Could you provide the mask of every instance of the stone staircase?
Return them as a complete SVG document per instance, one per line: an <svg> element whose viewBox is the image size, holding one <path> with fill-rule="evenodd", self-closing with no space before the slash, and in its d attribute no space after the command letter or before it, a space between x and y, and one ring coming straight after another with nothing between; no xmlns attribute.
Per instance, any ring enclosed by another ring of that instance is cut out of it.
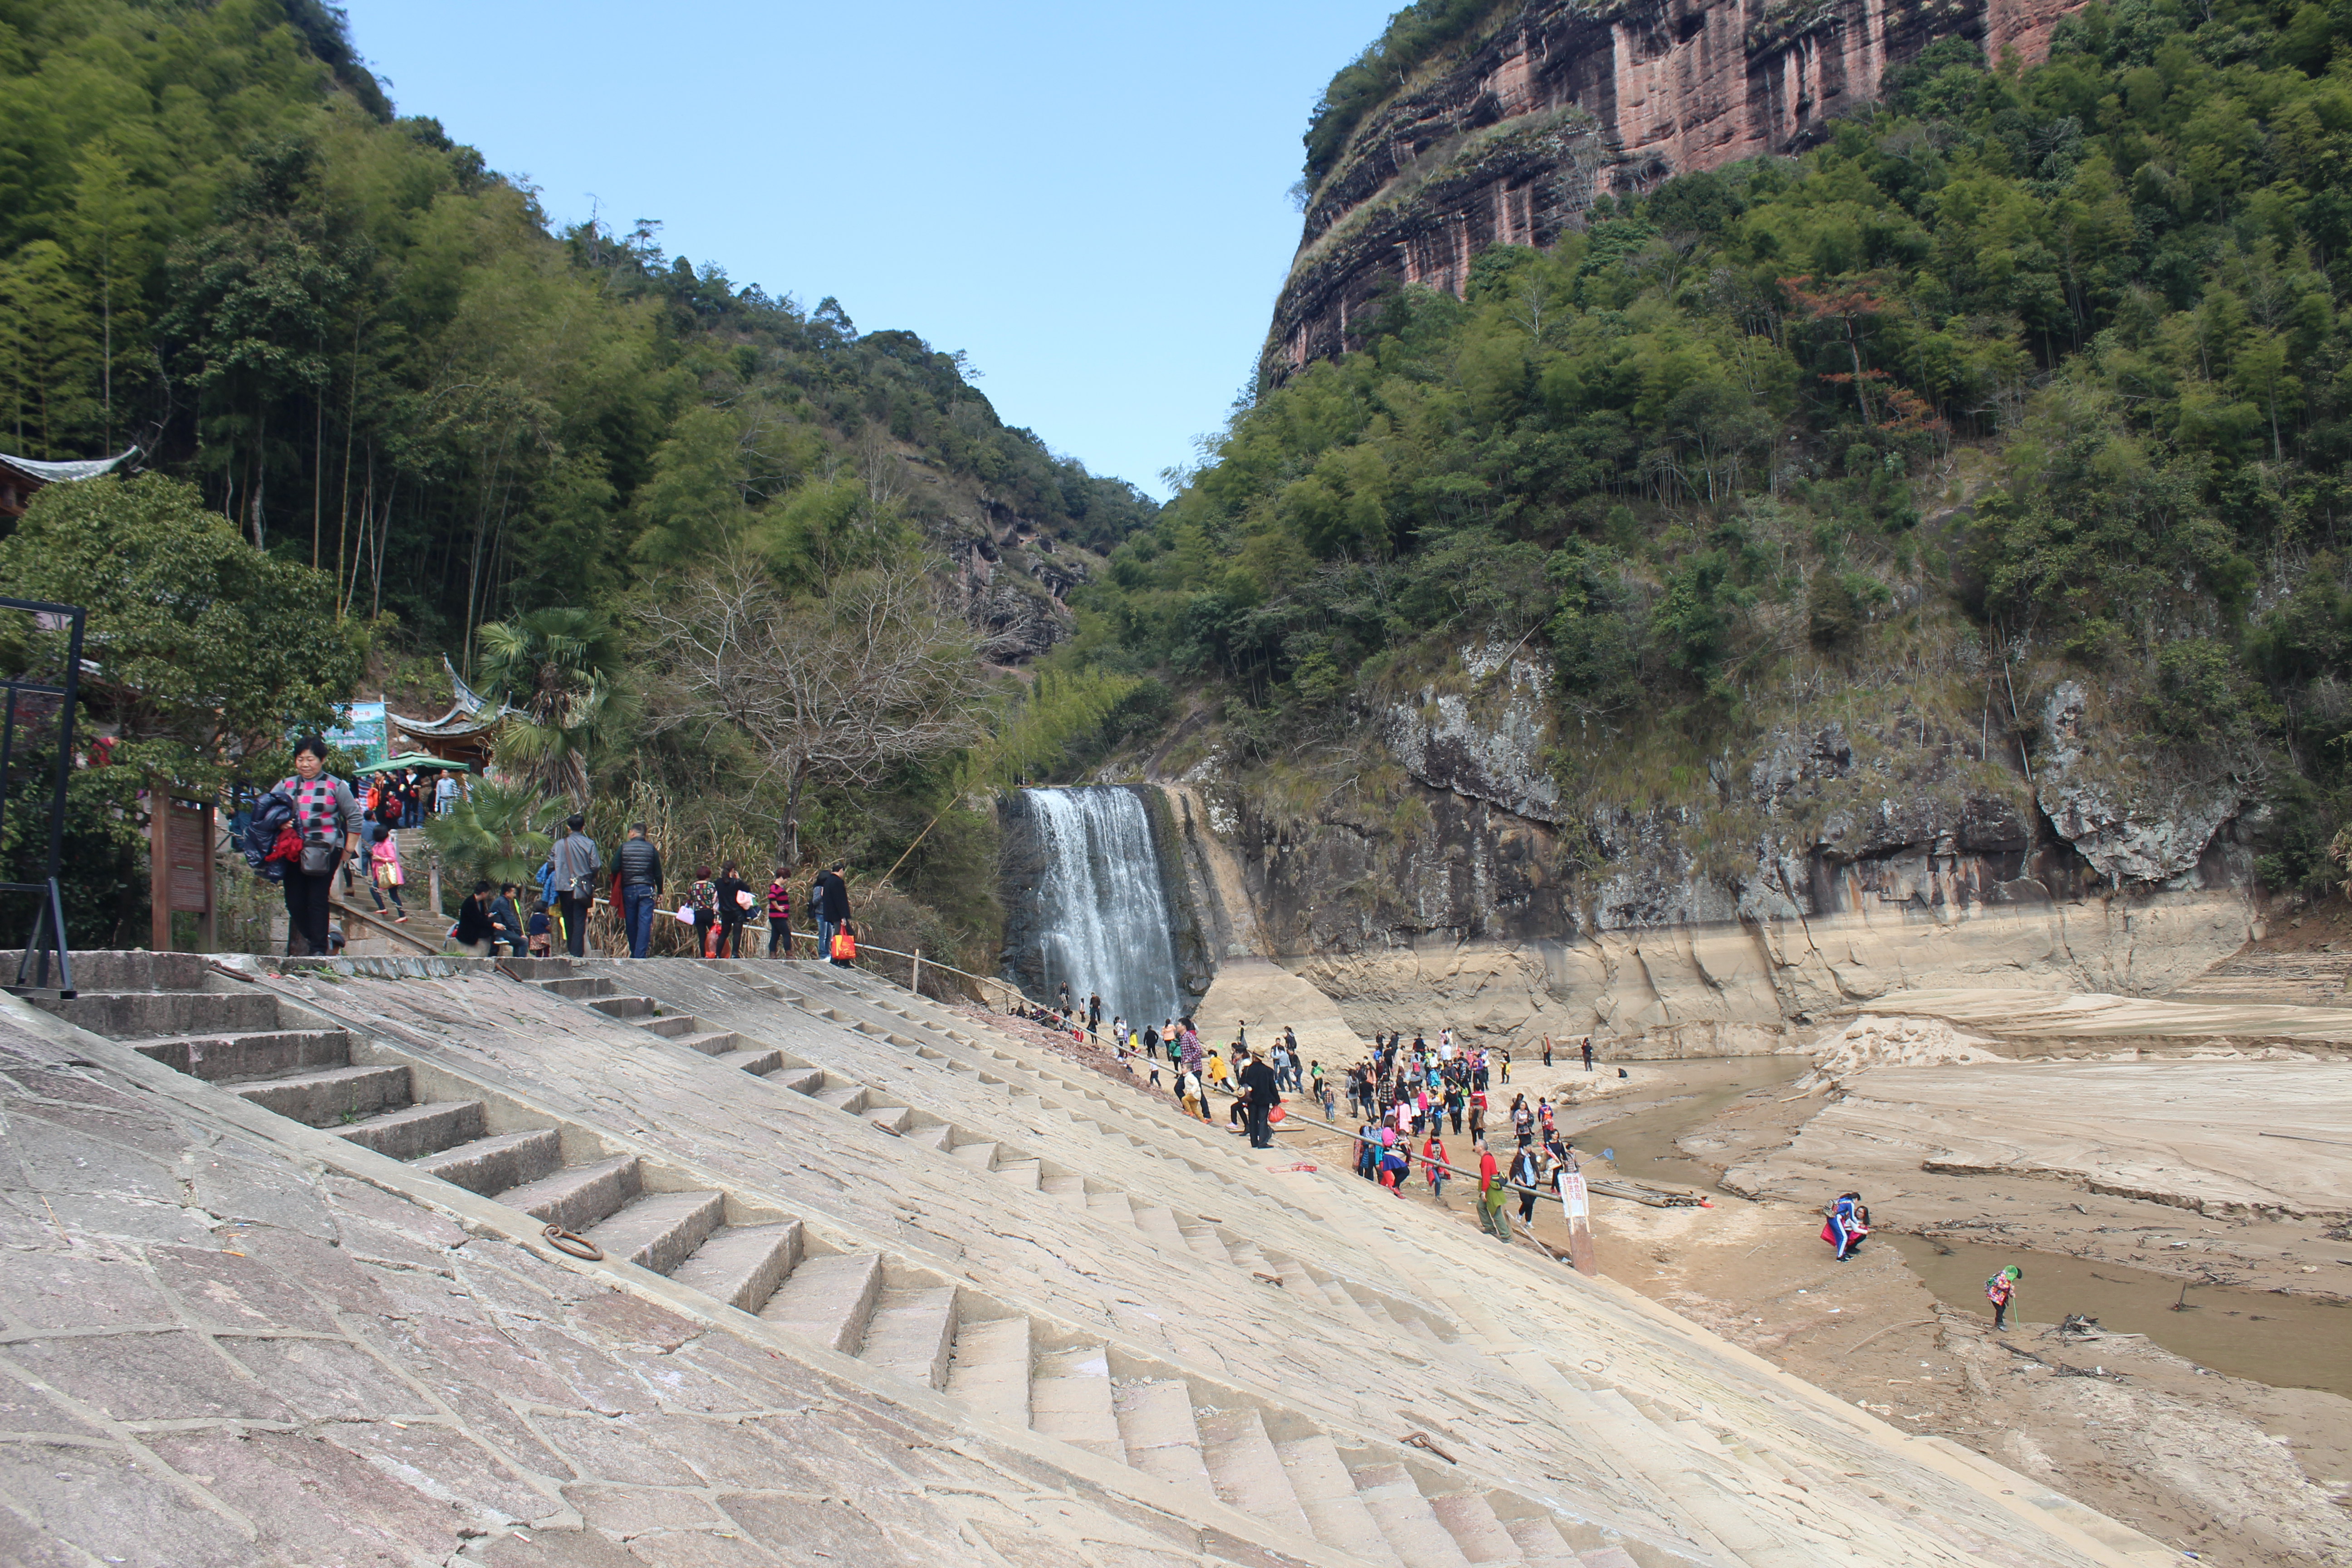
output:
<svg viewBox="0 0 2352 1568"><path fill-rule="evenodd" d="M819 1068L793 1064L785 1052L745 1041L736 1032L707 1029L690 1015L667 1012L655 997L626 994L608 976L574 974L565 960L544 960L524 981L648 1030L681 1046L740 1066L915 1142L949 1153L969 1168L1057 1198L1101 1222L1132 1229L1158 1248L1189 1253L1244 1270L1257 1280L1328 1310L1349 1329L1401 1331L1433 1346L1457 1340L1458 1329L1442 1316L1345 1279L1208 1221L1087 1179L1006 1142L887 1102L886 1095ZM986 1050L973 1036L908 1010L890 995L860 984L856 973L821 963L789 963L781 984L766 964L735 960L730 975L763 998L807 1008L829 1021L877 1033L890 1025L940 1034L944 1042ZM995 1064L1029 1080L1005 1086L1023 1090L1013 1101L1045 1110L1047 1094L1060 1100L1065 1092L1003 1051L991 1053ZM1074 1112L1070 1124L1108 1134L1107 1125ZM813 1006L803 984L824 993L826 1000ZM899 1037L893 1043L919 1050L925 1047Z"/></svg>
<svg viewBox="0 0 2352 1568"><path fill-rule="evenodd" d="M530 1114L498 1096L434 1096L420 1068L372 1056L352 1034L191 954L89 954L77 998L33 998L37 1006L243 1100L585 1237L604 1251L831 1350L944 1394L973 1412L1111 1460L1362 1561L1397 1568L1515 1563L1538 1568L1676 1568L1689 1560L1546 1511L1519 1494L1451 1480L1444 1466L1334 1434L1297 1413L1061 1324L1013 1311L947 1278L895 1265L879 1251L824 1248L798 1218L757 1212L727 1190L677 1186L677 1175L634 1153L610 1154L591 1130ZM870 1105L871 1090L776 1062L764 1076L815 1074L802 1092L1141 1235L1160 1246L1239 1267L1344 1311L1359 1328L1440 1337L1426 1321L1231 1233L1025 1158L992 1139L959 1142L952 1125L911 1126L908 1109ZM594 977L549 972L522 981L645 1028L670 1045L716 1058L782 1057Z"/></svg>
<svg viewBox="0 0 2352 1568"><path fill-rule="evenodd" d="M802 1228L795 1220L730 1221L728 1195L716 1190L672 1189L639 1156L605 1154L595 1140L482 1099L420 1099L415 1071L407 1063L355 1061L351 1032L296 1016L282 998L255 985L215 973L195 954L102 954L90 985L73 999L32 998L36 1005L272 1112L325 1131L581 1237L603 1250L751 1311L767 1303L799 1256Z"/></svg>

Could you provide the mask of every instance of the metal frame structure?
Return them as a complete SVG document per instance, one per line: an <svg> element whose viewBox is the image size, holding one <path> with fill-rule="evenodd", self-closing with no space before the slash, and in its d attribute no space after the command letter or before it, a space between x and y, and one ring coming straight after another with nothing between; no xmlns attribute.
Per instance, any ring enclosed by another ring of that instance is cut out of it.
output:
<svg viewBox="0 0 2352 1568"><path fill-rule="evenodd" d="M65 619L70 635L62 687L13 677L0 680L0 690L5 690L5 717L0 717L0 824L4 824L20 699L26 696L58 699L58 753L44 879L37 882L0 881L0 891L36 894L37 911L12 984L5 987L12 992L48 989L50 957L56 956L60 994L76 996L59 879L68 787L72 763L79 682L87 617L84 608L58 604L0 597L0 608Z"/></svg>

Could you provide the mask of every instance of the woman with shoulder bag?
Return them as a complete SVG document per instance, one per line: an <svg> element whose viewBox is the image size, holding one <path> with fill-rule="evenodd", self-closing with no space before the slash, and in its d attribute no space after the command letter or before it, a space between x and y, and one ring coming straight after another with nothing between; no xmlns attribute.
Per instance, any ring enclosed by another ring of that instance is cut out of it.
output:
<svg viewBox="0 0 2352 1568"><path fill-rule="evenodd" d="M334 879L348 857L359 854L362 812L348 784L324 773L329 750L320 736L306 735L297 741L294 751L295 775L281 782L277 788L292 803L291 825L300 840L299 858L286 867L284 895L289 916L289 956L330 954L329 906Z"/></svg>

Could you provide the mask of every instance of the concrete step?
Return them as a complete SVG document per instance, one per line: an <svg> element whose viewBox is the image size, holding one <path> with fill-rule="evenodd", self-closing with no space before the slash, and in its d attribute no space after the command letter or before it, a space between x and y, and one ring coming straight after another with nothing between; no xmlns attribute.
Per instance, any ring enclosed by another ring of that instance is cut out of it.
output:
<svg viewBox="0 0 2352 1568"><path fill-rule="evenodd" d="M652 1017L659 1009L653 998L643 996L619 996L604 994L588 1004L593 1009L613 1018L627 1020ZM600 982L609 987L611 982Z"/></svg>
<svg viewBox="0 0 2352 1568"><path fill-rule="evenodd" d="M1321 1294L1319 1286L1297 1260L1284 1255L1268 1255L1268 1261L1276 1276L1284 1280L1286 1288L1296 1297L1308 1300L1318 1300Z"/></svg>
<svg viewBox="0 0 2352 1568"><path fill-rule="evenodd" d="M703 1031L670 1037L675 1044L698 1052L707 1056L717 1057L740 1048L743 1043L738 1035L730 1031Z"/></svg>
<svg viewBox="0 0 2352 1568"><path fill-rule="evenodd" d="M282 1026L278 998L269 993L246 990L230 993L175 992L134 992L93 994L85 989L74 998L28 997L33 1004L80 1027L117 1040L272 1031Z"/></svg>
<svg viewBox="0 0 2352 1568"><path fill-rule="evenodd" d="M1031 1427L1042 1435L1062 1440L1123 1464L1128 1459L1113 1403L1113 1392L1105 1347L1093 1346L1043 1353L1036 1357L1029 1392Z"/></svg>
<svg viewBox="0 0 2352 1568"><path fill-rule="evenodd" d="M1352 1471L1358 1493L1399 1557L1413 1568L1466 1568L1470 1562L1406 1469L1400 1464L1374 1463Z"/></svg>
<svg viewBox="0 0 2352 1568"><path fill-rule="evenodd" d="M1476 1564L1519 1563L1522 1551L1486 1496L1472 1490L1440 1494L1427 1499L1431 1509L1468 1562Z"/></svg>
<svg viewBox="0 0 2352 1568"><path fill-rule="evenodd" d="M1575 1561L1580 1568L1639 1568L1637 1562L1625 1549L1617 1547L1579 1549Z"/></svg>
<svg viewBox="0 0 2352 1568"><path fill-rule="evenodd" d="M334 1131L346 1140L394 1159L409 1161L479 1139L484 1136L484 1107L480 1101L447 1101L424 1105L415 1105L378 1115Z"/></svg>
<svg viewBox="0 0 2352 1568"><path fill-rule="evenodd" d="M582 1233L625 1207L640 1192L640 1163L635 1156L621 1157L571 1166L497 1194L502 1202L538 1219Z"/></svg>
<svg viewBox="0 0 2352 1568"><path fill-rule="evenodd" d="M912 1125L913 1111L911 1108L901 1106L867 1106L857 1112L863 1120L887 1127L902 1134Z"/></svg>
<svg viewBox="0 0 2352 1568"><path fill-rule="evenodd" d="M806 1336L840 1353L854 1353L864 1337L866 1322L882 1286L882 1265L877 1254L838 1254L803 1259L758 1314L764 1320Z"/></svg>
<svg viewBox="0 0 2352 1568"><path fill-rule="evenodd" d="M1255 1273L1275 1274L1275 1268L1255 1243L1244 1238L1229 1241L1226 1247L1233 1265Z"/></svg>
<svg viewBox="0 0 2352 1568"><path fill-rule="evenodd" d="M1197 1255L1219 1264L1230 1264L1234 1260L1213 1227L1198 1223L1187 1224L1179 1220L1180 1229L1186 1242Z"/></svg>
<svg viewBox="0 0 2352 1568"><path fill-rule="evenodd" d="M948 1373L945 1391L978 1415L1020 1428L1030 1426L1031 1324L1024 1316L960 1324Z"/></svg>
<svg viewBox="0 0 2352 1568"><path fill-rule="evenodd" d="M853 1086L820 1089L812 1096L820 1102L835 1109L854 1113L860 1110L865 1102L868 1091L862 1086Z"/></svg>
<svg viewBox="0 0 2352 1568"><path fill-rule="evenodd" d="M1207 1502L1215 1497L1203 1458L1201 1436L1195 1421L1189 1386L1180 1379L1134 1381L1114 1387L1114 1411L1129 1463L1139 1470L1177 1486Z"/></svg>
<svg viewBox="0 0 2352 1568"><path fill-rule="evenodd" d="M1173 1213L1164 1205L1138 1204L1130 1205L1136 1228L1148 1239L1164 1250L1178 1252L1189 1251L1187 1241L1177 1223Z"/></svg>
<svg viewBox="0 0 2352 1568"><path fill-rule="evenodd" d="M551 994L574 1000L591 1000L611 996L615 988L612 981L601 976L568 975L530 980L526 983Z"/></svg>
<svg viewBox="0 0 2352 1568"><path fill-rule="evenodd" d="M77 989L86 994L107 993L195 991L202 988L208 975L208 961L204 954L127 950L73 951L70 956ZM22 955L21 949L0 950L0 967L12 981ZM58 972L53 961L49 967L49 983L54 987L58 983Z"/></svg>
<svg viewBox="0 0 2352 1568"><path fill-rule="evenodd" d="M939 1123L929 1127L910 1128L905 1133L907 1142L943 1152L950 1152L955 1129L947 1123Z"/></svg>
<svg viewBox="0 0 2352 1568"><path fill-rule="evenodd" d="M273 1030L249 1034L224 1034L142 1041L134 1047L142 1054L191 1076L210 1081L272 1076L295 1071L348 1065L350 1035L341 1029L320 1030Z"/></svg>
<svg viewBox="0 0 2352 1568"><path fill-rule="evenodd" d="M541 958L510 956L501 961L501 967L519 980L529 982L567 977L574 973L572 960L567 956ZM404 854L408 849L408 842L404 840L402 847Z"/></svg>
<svg viewBox="0 0 2352 1568"><path fill-rule="evenodd" d="M669 1276L672 1279L748 1312L758 1313L789 1276L799 1258L802 1231L800 1222L793 1220L763 1225L721 1227Z"/></svg>
<svg viewBox="0 0 2352 1568"><path fill-rule="evenodd" d="M1082 1178L1073 1174L1064 1173L1040 1176L1039 1190L1060 1199L1073 1207L1082 1209L1087 1207L1087 1197Z"/></svg>
<svg viewBox="0 0 2352 1568"><path fill-rule="evenodd" d="M998 1145L992 1142L975 1142L955 1144L950 1151L954 1158L978 1170L986 1171L993 1169Z"/></svg>
<svg viewBox="0 0 2352 1568"><path fill-rule="evenodd" d="M494 1196L551 1174L562 1166L559 1131L551 1128L488 1136L415 1160L416 1168L481 1195Z"/></svg>
<svg viewBox="0 0 2352 1568"><path fill-rule="evenodd" d="M409 1104L408 1068L403 1066L338 1068L235 1086L235 1092L255 1105L314 1127L326 1127Z"/></svg>
<svg viewBox="0 0 2352 1568"><path fill-rule="evenodd" d="M1125 1193L1114 1190L1087 1194L1086 1205L1090 1213L1107 1223L1124 1227L1135 1227L1136 1216L1132 1204Z"/></svg>
<svg viewBox="0 0 2352 1568"><path fill-rule="evenodd" d="M1505 1521L1505 1528L1527 1568L1582 1568L1580 1556L1548 1517L1530 1516Z"/></svg>
<svg viewBox="0 0 2352 1568"><path fill-rule="evenodd" d="M786 1089L806 1095L814 1095L823 1085L824 1074L820 1069L806 1068L787 1068L776 1075L774 1081Z"/></svg>
<svg viewBox="0 0 2352 1568"><path fill-rule="evenodd" d="M1036 1191L1040 1184L1039 1162L1034 1159L1008 1161L994 1167L995 1173L1017 1187Z"/></svg>
<svg viewBox="0 0 2352 1568"><path fill-rule="evenodd" d="M636 1026L654 1035L674 1039L698 1032L700 1027L698 1020L688 1015L674 1015L667 1016L636 1018Z"/></svg>
<svg viewBox="0 0 2352 1568"><path fill-rule="evenodd" d="M622 1258L666 1277L673 1273L724 1224L725 1195L718 1190L646 1194L583 1233L611 1258Z"/></svg>
<svg viewBox="0 0 2352 1568"><path fill-rule="evenodd" d="M1334 1309L1339 1316L1354 1326L1368 1330L1375 1330L1378 1326L1353 1295L1338 1279L1323 1282L1318 1292Z"/></svg>
<svg viewBox="0 0 2352 1568"><path fill-rule="evenodd" d="M1385 1568L1404 1568L1404 1562L1391 1544L1358 1489L1335 1444L1328 1436L1319 1434L1274 1444L1292 1493L1311 1525L1316 1540Z"/></svg>
<svg viewBox="0 0 2352 1568"><path fill-rule="evenodd" d="M1290 1488L1287 1476L1257 1409L1244 1407L1221 1410L1195 1410L1194 1416L1201 1438L1202 1457L1216 1496L1224 1502L1269 1523L1304 1536L1314 1536L1313 1527Z"/></svg>
<svg viewBox="0 0 2352 1568"><path fill-rule="evenodd" d="M866 1326L864 1342L856 1353L861 1360L937 1389L944 1387L955 1339L958 1309L957 1293L951 1287L886 1289L878 1298Z"/></svg>
<svg viewBox="0 0 2352 1568"><path fill-rule="evenodd" d="M773 1048L756 1048L730 1049L713 1058L720 1064L759 1076L779 1073L784 1065L781 1052Z"/></svg>

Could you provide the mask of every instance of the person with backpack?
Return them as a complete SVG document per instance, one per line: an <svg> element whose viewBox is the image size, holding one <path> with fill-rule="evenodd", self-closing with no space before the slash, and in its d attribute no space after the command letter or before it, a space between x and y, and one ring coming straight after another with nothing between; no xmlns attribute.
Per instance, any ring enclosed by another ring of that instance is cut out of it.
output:
<svg viewBox="0 0 2352 1568"><path fill-rule="evenodd" d="M718 909L718 890L710 868L705 865L698 868L695 879L689 886L687 900L693 925L697 955L705 958L712 957L711 934L716 926Z"/></svg>
<svg viewBox="0 0 2352 1568"><path fill-rule="evenodd" d="M584 957L587 923L602 867L601 853L593 840L584 834L584 816L576 812L567 819L565 835L555 843L551 859L567 952L573 958Z"/></svg>
<svg viewBox="0 0 2352 1568"><path fill-rule="evenodd" d="M785 867L779 865L766 894L769 931L767 956L771 959L791 959L793 951L793 935L791 928L792 900Z"/></svg>
<svg viewBox="0 0 2352 1568"><path fill-rule="evenodd" d="M1834 1247L1836 1261L1846 1261L1869 1233L1866 1212L1862 1206L1859 1193L1850 1191L1841 1194L1827 1206L1822 1238Z"/></svg>
<svg viewBox="0 0 2352 1568"><path fill-rule="evenodd" d="M659 852L646 838L645 823L631 824L615 860L624 924L632 958L644 958L649 955L654 915L664 883L664 870Z"/></svg>
<svg viewBox="0 0 2352 1568"><path fill-rule="evenodd" d="M1482 1226L1507 1246L1512 1237L1504 1208L1509 1194L1502 1177L1499 1163L1482 1136L1475 1142L1480 1152L1480 1212Z"/></svg>
<svg viewBox="0 0 2352 1568"><path fill-rule="evenodd" d="M307 734L297 741L294 750L295 773L276 786L289 806L287 828L297 841L291 855L285 857L284 898L289 918L288 954L327 956L331 953L329 910L333 881L347 858L360 854L363 813L348 783L324 773L329 749L321 737Z"/></svg>
<svg viewBox="0 0 2352 1568"><path fill-rule="evenodd" d="M1533 1237L1533 1217L1538 1199L1540 1173L1534 1151L1522 1145L1517 1151L1511 1164L1510 1184L1520 1191L1519 1224L1529 1237Z"/></svg>
<svg viewBox="0 0 2352 1568"><path fill-rule="evenodd" d="M1994 1305L1994 1327L1997 1331L2005 1329L2005 1316L2014 1300L2018 1281L2021 1279L2021 1268L2011 1264L1986 1279L1985 1289L1987 1297Z"/></svg>

